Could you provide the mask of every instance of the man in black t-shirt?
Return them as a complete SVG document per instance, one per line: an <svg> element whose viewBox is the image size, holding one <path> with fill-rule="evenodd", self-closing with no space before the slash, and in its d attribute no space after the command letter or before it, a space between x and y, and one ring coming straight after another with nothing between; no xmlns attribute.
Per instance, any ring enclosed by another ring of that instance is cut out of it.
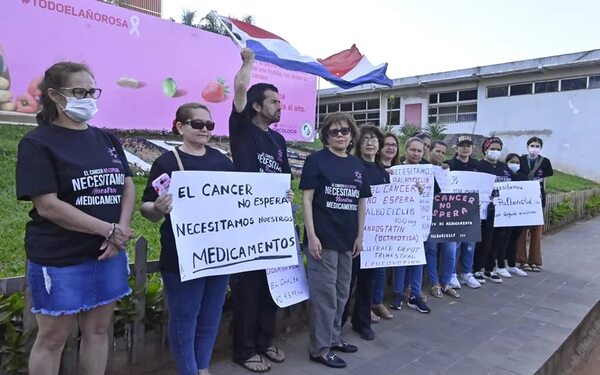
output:
<svg viewBox="0 0 600 375"><path fill-rule="evenodd" d="M270 124L279 122L281 114L281 105L277 88L269 83L258 83L248 89L255 54L249 49L243 49L241 53L243 64L235 78L234 87L235 91L232 112L229 119L230 146L234 164L237 170L243 172L291 173L287 155L286 141L281 134L269 128ZM270 295L265 270L260 270L232 275L230 283L233 301L233 360L251 371L264 372L270 368L270 361L279 363L285 360L285 354L271 343L274 335L277 306Z"/></svg>

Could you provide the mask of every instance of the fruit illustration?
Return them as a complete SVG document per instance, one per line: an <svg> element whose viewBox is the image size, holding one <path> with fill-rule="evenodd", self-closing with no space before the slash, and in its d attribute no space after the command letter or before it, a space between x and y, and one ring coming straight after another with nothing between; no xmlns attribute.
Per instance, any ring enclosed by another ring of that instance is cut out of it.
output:
<svg viewBox="0 0 600 375"><path fill-rule="evenodd" d="M215 103L221 102L225 100L229 91L229 87L226 84L225 80L221 78L217 78L217 80L209 82L203 90L201 94L202 98L208 102Z"/></svg>
<svg viewBox="0 0 600 375"><path fill-rule="evenodd" d="M170 97L174 97L177 92L177 86L176 81L172 78L168 78L163 81L163 92L165 96Z"/></svg>
<svg viewBox="0 0 600 375"><path fill-rule="evenodd" d="M28 88L28 94L36 98L38 98L41 96L41 92L39 88L39 86L41 83L43 79L43 77L34 77L30 82Z"/></svg>
<svg viewBox="0 0 600 375"><path fill-rule="evenodd" d="M10 89L11 89L11 83L8 65L3 47L0 44L0 110L5 111L10 111L14 110L14 105L12 102L13 94Z"/></svg>
<svg viewBox="0 0 600 375"><path fill-rule="evenodd" d="M17 112L26 113L37 113L40 108L38 103L36 99L32 96L27 94L17 96L16 101L16 108Z"/></svg>

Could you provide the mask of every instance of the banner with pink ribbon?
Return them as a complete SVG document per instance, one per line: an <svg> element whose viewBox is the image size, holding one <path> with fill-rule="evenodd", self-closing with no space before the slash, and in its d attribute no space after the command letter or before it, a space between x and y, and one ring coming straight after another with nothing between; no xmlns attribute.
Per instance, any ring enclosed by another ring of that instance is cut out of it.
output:
<svg viewBox="0 0 600 375"><path fill-rule="evenodd" d="M0 25L0 123L5 117L30 119L39 109L39 92L37 86L45 70L54 63L66 60L83 62L89 65L95 76L97 87L103 90L98 103L99 112L90 123L99 127L126 129L170 130L177 107L186 102L201 102L209 106L216 124L214 134L227 135L233 96L233 79L241 64L240 49L227 37L97 1L55 0L2 0L0 12L3 16ZM303 73L287 71L269 64L258 61L254 64L251 83L268 82L278 87L282 103L281 123L271 125L273 129L282 133L287 140L311 141L315 134L314 126L316 107L316 77Z"/></svg>

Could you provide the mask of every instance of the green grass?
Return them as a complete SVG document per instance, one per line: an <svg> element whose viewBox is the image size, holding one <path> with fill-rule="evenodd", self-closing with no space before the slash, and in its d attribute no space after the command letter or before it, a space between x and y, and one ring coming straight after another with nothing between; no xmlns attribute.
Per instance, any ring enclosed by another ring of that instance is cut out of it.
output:
<svg viewBox="0 0 600 375"><path fill-rule="evenodd" d="M554 193L565 192L589 189L600 188L600 184L594 182L578 176L571 175L555 170L554 175L547 179L546 185L546 189L547 193Z"/></svg>

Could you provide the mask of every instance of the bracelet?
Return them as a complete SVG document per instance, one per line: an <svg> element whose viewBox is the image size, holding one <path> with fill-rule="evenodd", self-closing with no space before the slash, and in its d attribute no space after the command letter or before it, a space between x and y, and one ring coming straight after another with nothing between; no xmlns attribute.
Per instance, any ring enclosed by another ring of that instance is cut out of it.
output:
<svg viewBox="0 0 600 375"><path fill-rule="evenodd" d="M114 223L112 223L112 227L105 239L108 241L114 234L116 229L116 224Z"/></svg>

